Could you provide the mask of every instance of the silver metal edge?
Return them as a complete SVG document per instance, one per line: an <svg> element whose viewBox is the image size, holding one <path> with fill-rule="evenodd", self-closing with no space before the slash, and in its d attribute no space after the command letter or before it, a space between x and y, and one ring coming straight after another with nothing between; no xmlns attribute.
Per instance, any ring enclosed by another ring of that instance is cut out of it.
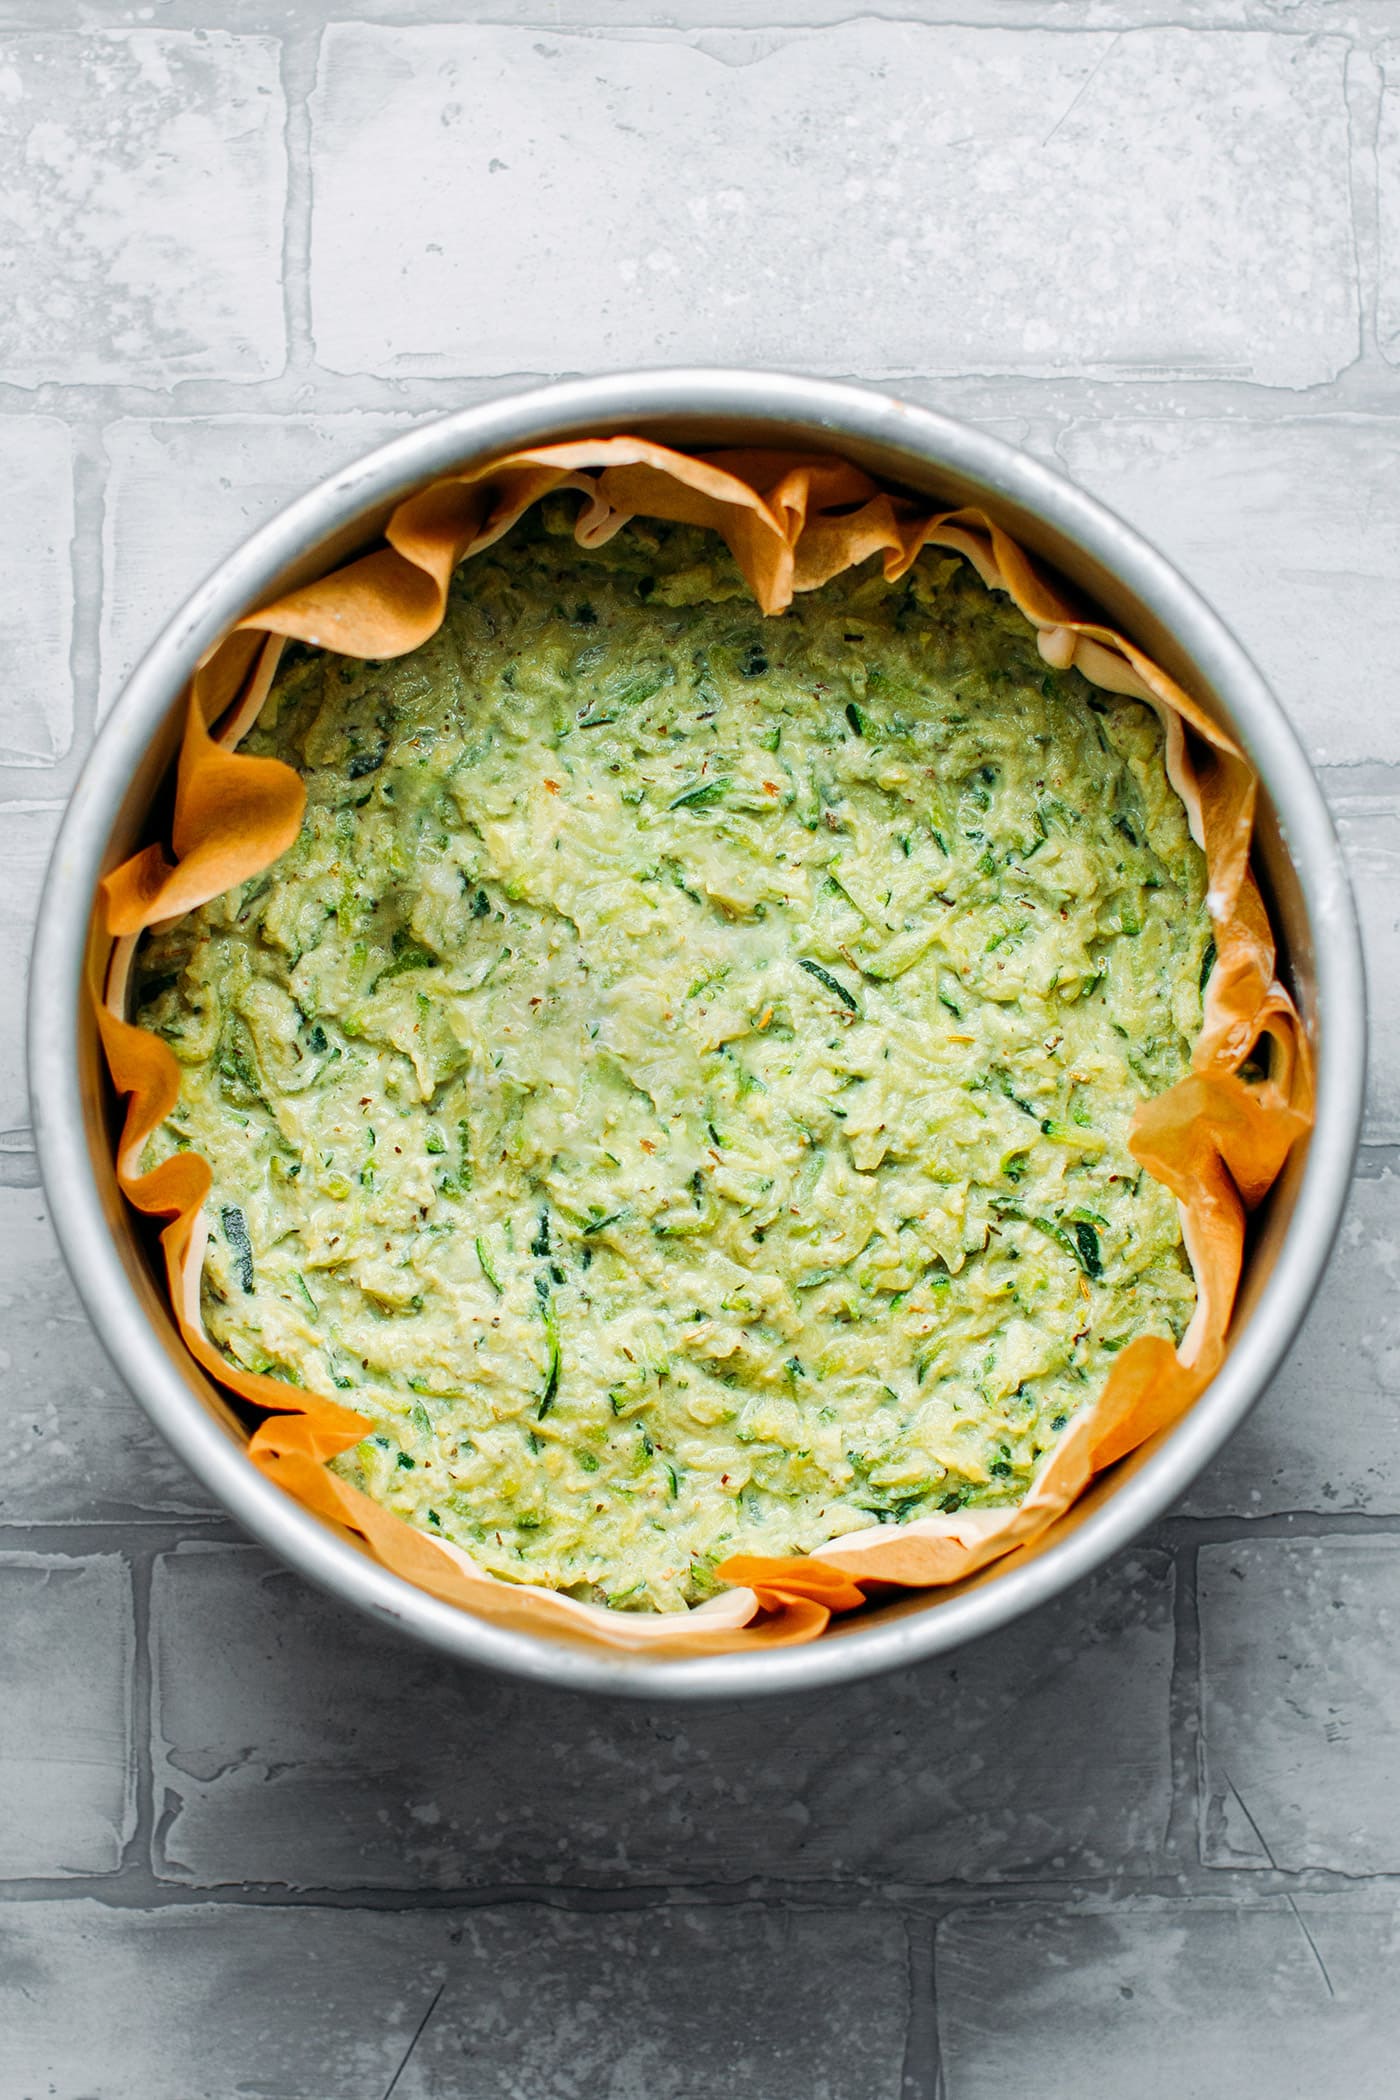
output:
<svg viewBox="0 0 1400 2100"><path fill-rule="evenodd" d="M564 382L491 401L405 433L298 499L221 563L159 636L101 727L70 803L52 857L39 914L30 997L29 1054L36 1147L59 1238L79 1292L110 1355L157 1427L203 1484L262 1543L318 1586L459 1660L570 1689L655 1698L719 1698L809 1690L908 1664L989 1632L1055 1595L1133 1539L1174 1501L1244 1418L1282 1359L1320 1278L1343 1211L1361 1121L1365 1057L1365 995L1356 915L1332 822L1299 743L1257 671L1216 614L1167 561L1105 507L1021 452L956 420L860 387L761 371L661 370ZM1154 1456L1058 1546L971 1592L795 1649L670 1661L603 1654L493 1627L406 1584L348 1546L253 1469L193 1393L153 1332L110 1236L85 1136L76 1060L84 941L109 833L129 777L196 660L309 544L454 465L535 442L687 415L787 421L838 450L843 438L886 445L976 481L991 499L1023 504L1117 574L1176 638L1227 703L1276 808L1296 865L1315 941L1317 1009L1324 1019L1315 1131L1286 1239L1251 1317L1212 1386Z"/></svg>

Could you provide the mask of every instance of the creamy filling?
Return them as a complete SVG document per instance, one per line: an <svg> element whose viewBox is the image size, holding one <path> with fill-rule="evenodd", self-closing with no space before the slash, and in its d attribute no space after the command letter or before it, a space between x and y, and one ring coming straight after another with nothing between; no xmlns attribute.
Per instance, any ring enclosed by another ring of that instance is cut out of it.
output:
<svg viewBox="0 0 1400 2100"><path fill-rule="evenodd" d="M670 1609L708 1595L726 1554L803 1552L875 1523L1021 1499L1040 1460L1136 1335L1181 1336L1196 1300L1173 1201L1127 1151L1131 1111L1186 1071L1211 957L1202 860L1164 771L1161 729L1150 710L1043 664L1026 621L956 557L927 552L897 586L865 565L765 619L718 540L694 530L634 524L602 550L579 550L560 500L458 571L442 630L408 657L380 664L291 649L246 749L288 760L309 790L302 835L274 867L146 943L139 1012L182 1062L182 1096L148 1156L196 1148L214 1170L202 1308L211 1335L236 1363L345 1400L376 1425L336 1466L381 1503L499 1574L630 1609Z"/></svg>

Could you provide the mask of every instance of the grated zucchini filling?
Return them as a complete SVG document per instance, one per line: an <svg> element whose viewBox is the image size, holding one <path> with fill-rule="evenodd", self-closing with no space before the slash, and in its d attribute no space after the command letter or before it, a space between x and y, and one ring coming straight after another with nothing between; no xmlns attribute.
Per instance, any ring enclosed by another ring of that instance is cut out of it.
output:
<svg viewBox="0 0 1400 2100"><path fill-rule="evenodd" d="M137 1016L166 1039L183 1067L182 1095L146 1161L192 1146L214 1170L202 1308L211 1336L238 1363L344 1399L376 1427L335 1465L385 1506L503 1575L627 1609L672 1609L705 1598L728 1553L808 1551L874 1523L1021 1499L1040 1459L1134 1336L1182 1334L1196 1298L1173 1201L1126 1149L1133 1107L1186 1072L1211 958L1204 875L1150 710L1044 665L1027 622L957 557L927 552L896 586L866 564L765 619L718 540L691 528L634 523L601 550L579 549L562 499L458 571L442 630L406 658L376 664L291 648L245 749L288 760L309 789L302 835L275 866L145 944Z"/></svg>

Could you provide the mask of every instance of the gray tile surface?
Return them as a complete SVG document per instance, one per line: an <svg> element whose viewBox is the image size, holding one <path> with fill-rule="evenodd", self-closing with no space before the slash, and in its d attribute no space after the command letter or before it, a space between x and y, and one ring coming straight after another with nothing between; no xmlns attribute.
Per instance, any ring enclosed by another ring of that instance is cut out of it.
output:
<svg viewBox="0 0 1400 2100"><path fill-rule="evenodd" d="M305 2093L345 2100L441 2100L709 2100L714 2094L762 2094L765 2100L901 2100L902 2038L909 2011L909 1963L904 1922L891 1912L776 1911L750 1903L566 1913L530 1902L482 1910L351 1912L314 1907L275 1910L226 1902L143 1914L80 1900L0 1907L0 2086L8 2094L100 2094L103 2100L269 2100ZM831 1992L824 1956L840 1935L844 1990Z"/></svg>
<svg viewBox="0 0 1400 2100"><path fill-rule="evenodd" d="M134 1830L134 1780L129 1697L134 1665L134 1626L128 1572L118 1555L72 1556L20 1552L0 1555L0 1622L5 1628L0 1726L0 1875L16 1879L111 1874Z"/></svg>
<svg viewBox="0 0 1400 2100"><path fill-rule="evenodd" d="M29 1140L19 992L0 1011L0 2100L555 2100L1391 2100L1400 2058L1400 1205L1400 15L1388 0L890 0L874 15L837 1L703 1L227 1L11 0L0 12L0 853L0 971L19 988L54 824L103 707L184 592L238 539L310 483L414 419L485 397L516 377L694 357L881 378L1029 448L1140 525L1219 605L1273 680L1323 778L1361 894L1374 1018L1367 1142L1330 1276L1259 1412L1149 1540L1033 1619L951 1659L817 1699L711 1711L566 1699L448 1669L341 1613L246 1546L158 1442L106 1363L59 1262Z"/></svg>
<svg viewBox="0 0 1400 2100"><path fill-rule="evenodd" d="M312 309L317 341L332 370L387 374L548 368L567 311L572 362L713 361L739 348L749 361L836 370L1220 375L1298 387L1333 379L1355 353L1358 320L1346 180L1345 42L1222 34L1206 43L1173 29L1044 33L858 20L815 34L612 37L503 28L335 26L324 40L312 106ZM1189 318L1178 289L1190 274Z"/></svg>
<svg viewBox="0 0 1400 2100"><path fill-rule="evenodd" d="M159 1512L205 1511L208 1498L131 1401L79 1305L49 1222L47 1200L37 1187L0 1187L0 1525L69 1526Z"/></svg>
<svg viewBox="0 0 1400 2100"><path fill-rule="evenodd" d="M1020 1906L997 1913L963 1911L948 1918L939 1933L939 1976L947 2004L942 2023L947 2100L1001 2100L1031 2091L1041 2099L1216 2100L1216 2096L1260 2095L1272 2100L1392 2100L1397 2042L1396 1963L1400 1956L1400 1923L1393 1900L1362 1895L1352 1900L1308 1893L1214 1903L1197 1898L1115 1905ZM1005 2017L1008 1992L1018 2001L1013 2019Z"/></svg>
<svg viewBox="0 0 1400 2100"><path fill-rule="evenodd" d="M1400 1871L1400 1714L1394 1696L1395 1648L1400 1632L1400 1538L1342 1536L1329 1538L1240 1540L1203 1549L1199 1569L1204 1807L1203 1854L1209 1866L1327 1867L1351 1876Z"/></svg>
<svg viewBox="0 0 1400 2100"><path fill-rule="evenodd" d="M286 171L278 43L270 37L230 37L214 26L193 31L114 27L108 34L27 35L6 40L0 79L7 119L0 133L6 193L5 296L0 323L0 376L26 387L52 381L166 386L194 373L232 379L272 376L281 366L285 338L278 276Z"/></svg>
<svg viewBox="0 0 1400 2100"><path fill-rule="evenodd" d="M295 415L219 416L117 421L103 436L106 475L103 520L99 708L106 708L175 605L245 538L308 488L382 444L412 421L409 416L358 412L319 417Z"/></svg>
<svg viewBox="0 0 1400 2100"><path fill-rule="evenodd" d="M16 1156L16 1171L26 1173L28 1136L28 1103L24 1040L25 1007L33 924L43 880L63 804L51 792L34 798L20 794L0 804L4 841L4 882L0 886L0 970L14 993L0 1005L0 1159L7 1151ZM23 785L49 787L53 776L29 775Z"/></svg>
<svg viewBox="0 0 1400 2100"><path fill-rule="evenodd" d="M1386 788L1377 794L1343 779L1333 782L1333 809L1354 882L1361 921L1371 1022L1368 1103L1363 1135L1372 1144L1390 1146L1400 1143L1400 977L1394 965L1400 938L1400 796Z"/></svg>
<svg viewBox="0 0 1400 2100"><path fill-rule="evenodd" d="M1350 1204L1322 1291L1283 1367L1255 1412L1189 1492L1184 1506L1195 1515L1228 1518L1239 1511L1255 1517L1313 1510L1400 1516L1400 1178L1385 1147L1362 1154L1363 1172L1353 1185Z"/></svg>
<svg viewBox="0 0 1400 2100"><path fill-rule="evenodd" d="M0 521L0 557L8 582L0 611L0 652L8 671L0 698L0 763L43 770L68 752L73 729L72 618L67 559L74 529L72 435L59 418L33 415L6 417L0 427L0 468L8 494Z"/></svg>
<svg viewBox="0 0 1400 2100"><path fill-rule="evenodd" d="M1393 585L1400 568L1400 428L1383 416L1288 415L1262 422L1204 416L1094 419L1070 425L1057 447L1064 469L1150 536L1199 586L1236 630L1270 680L1316 764L1332 766L1400 756L1400 598Z"/></svg>
<svg viewBox="0 0 1400 2100"><path fill-rule="evenodd" d="M1045 1881L1071 1874L1150 1873L1161 1857L1171 1806L1169 1698L1174 1643L1171 1563L1164 1553L1137 1554L1009 1633L946 1664L796 1701L672 1710L563 1697L443 1671L433 1656L404 1654L249 1549L194 1545L160 1560L151 1594L156 1788L164 1806L154 1865L160 1877L205 1886L244 1881L322 1887L489 1887L507 1883L634 1887L676 1882L737 1884L757 1874L798 1883ZM1095 1785L1083 1786L1084 1731L1093 1730ZM217 1676L202 1664L217 1649Z"/></svg>

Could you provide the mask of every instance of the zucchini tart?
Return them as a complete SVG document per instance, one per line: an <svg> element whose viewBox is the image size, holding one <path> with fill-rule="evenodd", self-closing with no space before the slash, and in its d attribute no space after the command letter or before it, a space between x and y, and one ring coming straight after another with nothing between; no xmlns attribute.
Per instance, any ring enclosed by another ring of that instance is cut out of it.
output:
<svg viewBox="0 0 1400 2100"><path fill-rule="evenodd" d="M1128 1151L1132 1111L1187 1074L1213 955L1204 863L1166 769L1154 711L1045 663L1029 622L960 556L928 547L896 584L867 561L766 618L716 534L634 520L601 548L574 543L572 499L556 496L456 572L441 628L408 655L377 663L294 645L242 750L290 763L308 792L299 838L269 869L148 938L140 954L135 1015L179 1060L181 1091L143 1163L192 1149L212 1166L202 1311L209 1334L235 1364L342 1400L375 1426L331 1468L491 1574L631 1611L668 1611L706 1599L729 1555L813 1553L842 1536L941 1512L1011 1506L1130 1340L1183 1335L1197 1299L1174 1198Z"/></svg>

